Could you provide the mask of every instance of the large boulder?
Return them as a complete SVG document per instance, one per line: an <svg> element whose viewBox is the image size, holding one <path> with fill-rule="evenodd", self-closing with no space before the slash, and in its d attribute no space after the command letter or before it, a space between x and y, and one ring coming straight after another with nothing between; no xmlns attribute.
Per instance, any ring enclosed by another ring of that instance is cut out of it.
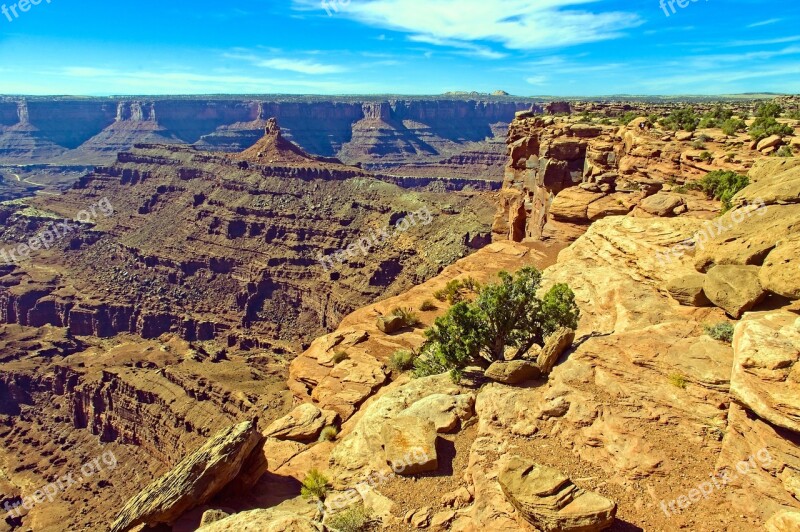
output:
<svg viewBox="0 0 800 532"><path fill-rule="evenodd" d="M537 464L518 456L512 456L498 474L498 482L508 500L520 513L525 520L544 532L591 532L604 530L614 522L616 513L616 503L598 494L578 488L571 480L555 469Z"/></svg>
<svg viewBox="0 0 800 532"><path fill-rule="evenodd" d="M546 339L545 344L537 360L537 364L542 373L546 375L550 373L561 355L573 344L575 337L575 331L567 328L560 328Z"/></svg>
<svg viewBox="0 0 800 532"><path fill-rule="evenodd" d="M381 432L386 461L396 473L403 475L411 475L431 471L436 471L438 467L438 460L436 448L437 431L433 422L416 417L408 416L397 417L391 424L384 425Z"/></svg>
<svg viewBox="0 0 800 532"><path fill-rule="evenodd" d="M750 314L737 325L733 341L734 363L731 381L731 393L735 399L758 416L774 425L800 434L800 348L800 317L790 312L779 311Z"/></svg>
<svg viewBox="0 0 800 532"><path fill-rule="evenodd" d="M308 516L281 510L277 508L271 509L261 509L242 512L199 528L197 532L321 532L323 527Z"/></svg>
<svg viewBox="0 0 800 532"><path fill-rule="evenodd" d="M208 501L238 475L242 465L260 440L260 435L254 422L248 421L233 426L218 433L199 449L185 458L169 472L152 483L132 499L121 509L117 518L111 527L111 532L125 532L141 524L145 524L151 527L161 524L171 524L187 511Z"/></svg>
<svg viewBox="0 0 800 532"><path fill-rule="evenodd" d="M351 427L346 426L341 439L331 453L329 470L332 479L345 484L352 484L372 472L386 471L387 459L403 459L406 451L401 452L399 457L393 456L398 448L420 446L429 448L439 432L443 432L451 424L455 423L450 414L459 418L458 423L462 423L475 415L472 408L474 394L465 394L465 390L453 383L448 373L395 383L392 389L386 391L363 409L362 413ZM384 426L399 426L398 422L416 427L417 434L414 438L424 443L403 445L398 441L392 451L385 449L385 441L393 439L397 433L384 433ZM443 399L442 395L453 396L451 400ZM434 458L434 454L430 452L428 458Z"/></svg>
<svg viewBox="0 0 800 532"><path fill-rule="evenodd" d="M415 417L430 420L434 425L438 433L450 433L458 429L462 421L466 421L474 416L474 409L475 397L470 394L453 395L445 394L433 394L417 401L401 413L399 417Z"/></svg>
<svg viewBox="0 0 800 532"><path fill-rule="evenodd" d="M337 412L321 410L309 402L296 407L290 414L273 422L263 433L264 437L303 442L310 442L316 440L324 427L333 424L338 416Z"/></svg>
<svg viewBox="0 0 800 532"><path fill-rule="evenodd" d="M736 195L733 200L734 205L746 202L752 204L757 204L762 202L766 205L796 203L800 202L800 166L795 166L791 164L775 165L770 167L775 173L752 183ZM791 162L792 158L785 161Z"/></svg>
<svg viewBox="0 0 800 532"><path fill-rule="evenodd" d="M574 223L589 223L588 208L591 203L602 198L605 194L592 192L576 187L571 187L560 192L554 199L550 209L550 214L558 221Z"/></svg>
<svg viewBox="0 0 800 532"><path fill-rule="evenodd" d="M770 292L792 299L800 299L800 240L796 238L779 241L776 247L766 258L759 274L759 279L763 287Z"/></svg>
<svg viewBox="0 0 800 532"><path fill-rule="evenodd" d="M777 513L770 518L765 525L766 532L797 532L800 528L800 511L784 510Z"/></svg>
<svg viewBox="0 0 800 532"><path fill-rule="evenodd" d="M710 270L704 280L703 289L709 300L718 307L723 309L732 317L739 319L743 313L751 309L765 297L766 293L759 280L759 268L754 266L719 265Z"/></svg>
<svg viewBox="0 0 800 532"><path fill-rule="evenodd" d="M388 316L382 316L378 318L376 324L378 329L385 334L392 334L402 329L406 325L404 320L401 316L393 315Z"/></svg>
<svg viewBox="0 0 800 532"><path fill-rule="evenodd" d="M495 361L485 372L485 376L490 379L504 384L515 385L541 376L541 370L537 365L531 362L523 360L514 360L509 362Z"/></svg>
<svg viewBox="0 0 800 532"><path fill-rule="evenodd" d="M783 144L783 140L781 136L777 135L772 135L762 140L758 143L757 148L760 151L770 148L778 147Z"/></svg>
<svg viewBox="0 0 800 532"><path fill-rule="evenodd" d="M705 280L705 275L698 273L692 273L672 278L666 285L666 289L674 299L683 305L695 307L701 307L710 306L711 303L704 293L703 287Z"/></svg>
<svg viewBox="0 0 800 532"><path fill-rule="evenodd" d="M707 272L712 266L720 264L761 265L766 257L774 248L777 241L794 239L800 230L800 204L782 205L771 205L752 210L757 203L752 203L747 207L733 210L718 218L707 223L703 231L698 232L695 238L697 242L697 250L695 254L695 267L698 271Z"/></svg>
<svg viewBox="0 0 800 532"><path fill-rule="evenodd" d="M663 193L659 193L644 199L639 205L639 208L652 215L662 217L668 217L677 215L676 209L686 204L682 197L676 194Z"/></svg>

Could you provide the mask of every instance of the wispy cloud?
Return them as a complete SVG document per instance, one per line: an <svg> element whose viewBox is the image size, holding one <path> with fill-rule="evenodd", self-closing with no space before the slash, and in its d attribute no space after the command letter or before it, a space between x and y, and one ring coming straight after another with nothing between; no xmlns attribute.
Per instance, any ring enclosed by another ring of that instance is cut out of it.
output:
<svg viewBox="0 0 800 532"><path fill-rule="evenodd" d="M780 22L784 19L778 18L774 18L772 19L766 20L750 24L751 25L745 26L748 28L753 28L765 26L775 24Z"/></svg>
<svg viewBox="0 0 800 532"><path fill-rule="evenodd" d="M229 73L202 74L189 71L125 71L113 69L81 66L71 66L60 69L59 75L69 78L79 78L98 83L104 86L124 86L128 93L155 94L170 91L177 93L194 93L211 91L241 93L243 91L254 93L283 92L293 89L297 90L350 91L358 88L365 91L369 86L353 83L343 83L332 81L296 79L287 79L265 78Z"/></svg>
<svg viewBox="0 0 800 532"><path fill-rule="evenodd" d="M335 65L329 65L307 61L283 59L269 59L256 62L257 66L279 70L283 70L307 74L314 74L314 75L346 72L345 68Z"/></svg>
<svg viewBox="0 0 800 532"><path fill-rule="evenodd" d="M265 59L250 53L245 53L235 52L233 53L223 53L224 58L244 61L258 67L314 75L334 74L348 71L343 66L326 64L300 59L275 58Z"/></svg>
<svg viewBox="0 0 800 532"><path fill-rule="evenodd" d="M577 10L574 6L584 4L597 4L596 0L442 0L358 0L340 12L340 16L355 19L370 26L410 33L417 39L437 40L450 46L454 43L497 42L510 49L521 50L547 49L618 38L628 29L645 23L635 12ZM314 6L319 9L318 0L292 0L296 9L307 10Z"/></svg>
<svg viewBox="0 0 800 532"><path fill-rule="evenodd" d="M412 35L408 37L410 41L460 49L466 51L461 53L465 55L487 59L501 59L507 57L507 54L497 52L487 47L477 45L467 42L441 38L427 35Z"/></svg>
<svg viewBox="0 0 800 532"><path fill-rule="evenodd" d="M531 85L538 86L546 84L549 80L548 76L540 75L528 77L525 81Z"/></svg>

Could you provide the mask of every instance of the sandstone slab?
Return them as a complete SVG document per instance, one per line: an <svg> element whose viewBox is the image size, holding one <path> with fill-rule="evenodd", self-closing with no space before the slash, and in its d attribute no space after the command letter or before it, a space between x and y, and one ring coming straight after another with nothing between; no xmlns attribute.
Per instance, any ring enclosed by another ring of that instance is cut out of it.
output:
<svg viewBox="0 0 800 532"><path fill-rule="evenodd" d="M779 147L783 142L783 138L779 135L773 135L759 141L757 148L760 152L761 151L771 148Z"/></svg>
<svg viewBox="0 0 800 532"><path fill-rule="evenodd" d="M275 421L262 433L264 437L303 442L310 442L316 440L323 428L333 424L338 416L335 412L322 410L310 403L306 403L297 407L289 414Z"/></svg>
<svg viewBox="0 0 800 532"><path fill-rule="evenodd" d="M767 256L759 273L759 279L763 287L770 292L792 299L800 299L800 239L786 239L778 242L776 248Z"/></svg>
<svg viewBox="0 0 800 532"><path fill-rule="evenodd" d="M784 510L773 515L765 525L766 532L795 532L800 530L800 511Z"/></svg>
<svg viewBox="0 0 800 532"><path fill-rule="evenodd" d="M570 329L562 328L555 332L546 339L545 344L538 358L537 363L542 373L546 375L550 373L561 355L573 344L575 337L575 331Z"/></svg>
<svg viewBox="0 0 800 532"><path fill-rule="evenodd" d="M703 307L711 305L703 290L705 275L698 273L692 273L681 276L672 278L666 285L666 289L674 299L684 305L695 307Z"/></svg>
<svg viewBox="0 0 800 532"><path fill-rule="evenodd" d="M678 208L685 205L683 198L677 194L659 193L646 198L639 204L639 208L652 215L662 217L674 216Z"/></svg>
<svg viewBox="0 0 800 532"><path fill-rule="evenodd" d="M437 431L433 422L415 417L403 416L397 418L382 428L381 434L386 463L390 465L395 472L402 475L413 475L438 469L438 460L436 448Z"/></svg>
<svg viewBox="0 0 800 532"><path fill-rule="evenodd" d="M393 316L382 316L377 319L377 326L380 331L386 334L392 334L402 329L405 325L403 318L399 316L391 315Z"/></svg>
<svg viewBox="0 0 800 532"><path fill-rule="evenodd" d="M571 480L555 469L533 463L521 457L512 456L500 472L497 480L507 498L527 521L544 532L592 532L604 530L614 522L616 513L616 503L598 494L581 489L574 485Z"/></svg>
<svg viewBox="0 0 800 532"><path fill-rule="evenodd" d="M800 349L800 316L784 311L750 314L736 326L733 345L735 357L731 385L731 392L736 400L760 417L775 425L800 434Z"/></svg>
<svg viewBox="0 0 800 532"><path fill-rule="evenodd" d="M577 223L588 223L589 219L588 212L588 206L593 202L598 200L604 196L604 194L587 191L577 187L572 187L560 192L554 199L550 209L550 213L557 221Z"/></svg>
<svg viewBox="0 0 800 532"><path fill-rule="evenodd" d="M172 523L184 513L194 507L204 504L236 477L242 465L258 442L260 438L254 422L244 422L219 432L197 451L188 456L169 472L151 484L131 500L121 509L118 517L111 527L111 532L124 532L142 524L152 526Z"/></svg>
<svg viewBox="0 0 800 532"><path fill-rule="evenodd" d="M704 293L713 304L723 309L734 318L739 319L743 313L751 309L765 297L766 293L759 280L759 268L754 266L719 265L711 269L705 278L703 286Z"/></svg>
<svg viewBox="0 0 800 532"><path fill-rule="evenodd" d="M531 362L523 360L515 360L508 362L497 361L491 364L485 372L486 377L500 383L512 385L518 384L541 376L541 370L537 365Z"/></svg>

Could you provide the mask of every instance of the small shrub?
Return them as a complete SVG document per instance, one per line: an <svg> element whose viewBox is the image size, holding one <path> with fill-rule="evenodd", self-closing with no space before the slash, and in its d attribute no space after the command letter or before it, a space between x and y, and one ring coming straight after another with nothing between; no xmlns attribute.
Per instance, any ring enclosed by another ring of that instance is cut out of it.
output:
<svg viewBox="0 0 800 532"><path fill-rule="evenodd" d="M474 292L478 292L481 288L481 286L473 277L469 277L462 281L462 285L465 289Z"/></svg>
<svg viewBox="0 0 800 532"><path fill-rule="evenodd" d="M480 289L480 285L472 278L470 277L462 281L455 279L448 282L444 289L438 290L433 294L436 299L443 302L447 301L451 304L455 304L464 300L466 295L465 292L476 292Z"/></svg>
<svg viewBox="0 0 800 532"><path fill-rule="evenodd" d="M675 131L679 130L683 130L691 132L695 131L698 127L701 119L695 112L693 108L689 107L685 107L685 108L674 110L665 118L660 121L660 124L667 129Z"/></svg>
<svg viewBox="0 0 800 532"><path fill-rule="evenodd" d="M670 384L679 388L685 389L687 385L687 381L685 377L679 374L673 374L669 376Z"/></svg>
<svg viewBox="0 0 800 532"><path fill-rule="evenodd" d="M390 313L390 315L399 317L402 319L404 326L409 327L414 327L421 323L418 315L410 308L399 307L394 309Z"/></svg>
<svg viewBox="0 0 800 532"><path fill-rule="evenodd" d="M788 146L783 146L777 151L776 151L774 155L778 157L793 157L794 155L790 147Z"/></svg>
<svg viewBox="0 0 800 532"><path fill-rule="evenodd" d="M739 119L731 118L722 123L721 127L723 132L724 133L729 136L735 136L738 132L747 130L747 126L744 121Z"/></svg>
<svg viewBox="0 0 800 532"><path fill-rule="evenodd" d="M541 285L541 273L536 268L525 267L515 275L502 271L498 275L501 282L481 287L475 302L460 302L451 307L447 314L437 319L434 325L425 332L426 341L414 363L416 377L445 373L449 371L454 380L458 381L464 368L472 364L483 365L504 359L505 349L510 347L524 353L534 345L544 345L544 339L561 327L576 329L580 313L573 293L566 284L557 284L541 297L537 294Z"/></svg>
<svg viewBox="0 0 800 532"><path fill-rule="evenodd" d="M785 117L788 118L796 120L800 120L800 109L795 109L788 111L785 113Z"/></svg>
<svg viewBox="0 0 800 532"><path fill-rule="evenodd" d="M324 524L327 528L336 532L364 532L372 529L372 520L371 513L364 507L363 503L359 503L337 513L328 519Z"/></svg>
<svg viewBox="0 0 800 532"><path fill-rule="evenodd" d="M334 441L339 433L339 428L333 425L330 425L323 428L318 439L319 442L328 441Z"/></svg>
<svg viewBox="0 0 800 532"><path fill-rule="evenodd" d="M625 113L618 118L619 124L625 126L629 125L633 120L639 117L639 113L634 111L630 111Z"/></svg>
<svg viewBox="0 0 800 532"><path fill-rule="evenodd" d="M320 501L324 501L330 488L329 480L320 472L316 469L311 469L302 482L301 489L301 494L303 498L310 499L316 499Z"/></svg>
<svg viewBox="0 0 800 532"><path fill-rule="evenodd" d="M696 183L690 185L690 188L703 191L709 197L722 201L723 205L723 212L726 212L732 208L732 198L741 190L749 184L749 178L731 171L727 171L717 170L708 174Z"/></svg>
<svg viewBox="0 0 800 532"><path fill-rule="evenodd" d="M343 350L336 350L332 358L334 364L338 364L350 358L347 352Z"/></svg>
<svg viewBox="0 0 800 532"><path fill-rule="evenodd" d="M414 362L417 356L414 352L405 350L398 350L390 357L390 365L392 369L399 371L406 371L412 369L414 366Z"/></svg>
<svg viewBox="0 0 800 532"><path fill-rule="evenodd" d="M698 139L692 142L692 148L695 149L705 149L705 142Z"/></svg>
<svg viewBox="0 0 800 532"><path fill-rule="evenodd" d="M756 109L755 116L762 118L775 118L780 117L783 112L783 108L779 104L771 102L767 102L758 105Z"/></svg>
<svg viewBox="0 0 800 532"><path fill-rule="evenodd" d="M733 341L734 327L730 322L722 322L715 325L706 327L705 330L708 335L714 339L723 342L730 344Z"/></svg>
<svg viewBox="0 0 800 532"><path fill-rule="evenodd" d="M706 151L705 151L700 154L699 159L701 161L706 162L710 162L714 159L710 152Z"/></svg>
<svg viewBox="0 0 800 532"><path fill-rule="evenodd" d="M794 134L794 130L790 125L778 123L776 119L772 117L763 117L759 116L750 127L749 134L754 141L759 141L770 136L775 135L785 136Z"/></svg>
<svg viewBox="0 0 800 532"><path fill-rule="evenodd" d="M429 300L425 300L420 306L419 309L424 312L431 311L439 309L438 308L433 302Z"/></svg>

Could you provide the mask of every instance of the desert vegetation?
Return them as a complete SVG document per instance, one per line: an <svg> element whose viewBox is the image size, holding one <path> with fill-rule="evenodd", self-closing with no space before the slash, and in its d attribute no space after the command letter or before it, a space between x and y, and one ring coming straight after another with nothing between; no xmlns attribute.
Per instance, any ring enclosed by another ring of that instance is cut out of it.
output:
<svg viewBox="0 0 800 532"><path fill-rule="evenodd" d="M510 348L521 354L526 352L535 345L543 345L545 338L560 327L576 328L580 314L572 290L565 284L554 285L541 299L537 294L541 288L542 274L535 267L525 267L515 275L504 272L499 273L500 282L481 288L474 302L458 302L426 332L426 342L422 347L420 356L414 362L416 376L424 376L449 372L455 381L460 378L464 368L470 365L484 366L494 361L503 360L506 350Z"/></svg>
<svg viewBox="0 0 800 532"><path fill-rule="evenodd" d="M732 208L732 198L741 190L749 184L749 178L731 171L726 171L718 170L709 173L699 181L688 185L686 188L692 190L699 190L705 193L708 197L722 201L724 213Z"/></svg>
<svg viewBox="0 0 800 532"><path fill-rule="evenodd" d="M730 344L733 341L734 327L730 322L723 322L710 326L706 326L705 330L708 335L714 339L723 342Z"/></svg>

